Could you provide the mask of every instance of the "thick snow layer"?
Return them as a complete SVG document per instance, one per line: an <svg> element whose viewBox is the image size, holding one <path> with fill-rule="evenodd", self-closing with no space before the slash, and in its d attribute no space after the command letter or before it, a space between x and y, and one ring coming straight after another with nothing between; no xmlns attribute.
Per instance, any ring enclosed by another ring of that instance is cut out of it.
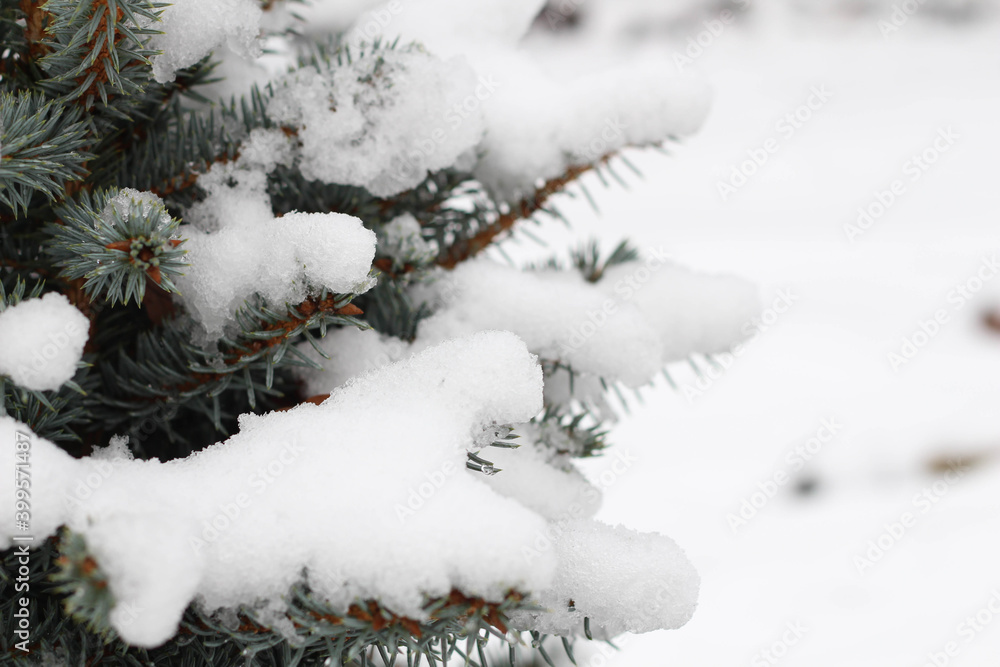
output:
<svg viewBox="0 0 1000 667"><path fill-rule="evenodd" d="M544 3L539 0L468 2L452 0L392 0L361 16L347 34L352 43L370 42L376 37L418 42L439 57L466 56L479 74L478 85L461 101L459 124L444 131L465 134L465 125L479 123L478 115L485 117L485 135L478 152L483 158L473 172L498 198L511 201L530 195L538 181L560 177L571 167L589 165L626 146L655 144L696 131L707 114L709 96L707 87L700 81L675 76L668 60L597 69L587 76L557 77L546 74L540 64L516 47Z"/></svg>
<svg viewBox="0 0 1000 667"><path fill-rule="evenodd" d="M677 76L666 61L637 62L624 67L606 68L585 76L559 79L543 73L524 57L516 55L492 58L479 66L495 83L495 92L483 104L487 130L481 152L483 156L474 171L476 177L502 199L515 200L532 194L538 179L560 178L571 167L593 164L627 146L645 146L662 143L669 138L689 135L697 130L707 115L710 99L709 89L704 82L694 78Z"/></svg>
<svg viewBox="0 0 1000 667"><path fill-rule="evenodd" d="M192 205L183 216L184 222L206 232L213 232L230 225L238 225L242 223L260 223L274 219L269 196L266 190L267 172L252 165L247 170L235 164L215 164L208 172L198 176L198 185L208 193L205 199ZM256 151L251 151L250 155L255 155Z"/></svg>
<svg viewBox="0 0 1000 667"><path fill-rule="evenodd" d="M657 333L662 344L661 352L664 363L683 359L694 353L710 354L727 351L740 341L750 336L753 330L753 320L761 311L758 288L750 282L729 275L702 273L671 264L649 269L649 264L631 262L615 266L606 271L599 285L605 288L605 293L633 303Z"/></svg>
<svg viewBox="0 0 1000 667"><path fill-rule="evenodd" d="M376 196L390 196L416 186L431 172L451 166L478 144L484 131L480 113L458 113L467 99L475 99L476 76L463 58L440 59L414 46L383 48L353 57L353 62L322 69L310 66L297 70L275 84L275 95L269 106L269 113L278 124L295 129L300 145L299 167L305 177L330 183L363 186Z"/></svg>
<svg viewBox="0 0 1000 667"><path fill-rule="evenodd" d="M345 327L328 331L327 335L316 342L326 357L317 352L309 342L299 343L298 350L321 365L322 369L303 367L295 371L304 386L307 397L329 393L352 378L410 356L412 346L406 341L379 333L372 329L359 329L355 327Z"/></svg>
<svg viewBox="0 0 1000 667"><path fill-rule="evenodd" d="M484 259L467 261L451 272L441 271L426 284L413 289L413 298L437 310L420 323L414 345L378 334L341 330L331 332L318 344L333 361L325 360L306 342L299 349L328 370L300 370L311 394L326 393L363 369L378 366L444 340L490 329L513 331L543 360L567 364L577 372L634 387L647 383L669 363L696 353L726 352L752 333L752 319L761 309L754 285L730 276L700 274L667 263L664 258L654 257L614 267L596 284L588 282L576 271L522 271Z"/></svg>
<svg viewBox="0 0 1000 667"><path fill-rule="evenodd" d="M276 129L254 128L240 144L240 152L239 165L262 170L266 173L270 173L279 165L290 166L294 160L293 145L283 131Z"/></svg>
<svg viewBox="0 0 1000 667"><path fill-rule="evenodd" d="M163 32L150 38L150 47L162 52L152 58L154 78L161 83L173 81L177 70L193 65L224 43L232 51L246 58L259 56L261 48L258 42L262 12L258 0L173 0L163 10L160 22L151 26Z"/></svg>
<svg viewBox="0 0 1000 667"><path fill-rule="evenodd" d="M497 601L511 588L536 596L555 611L578 591L581 604L602 626L652 629L658 621L672 626L690 614L698 588L689 564L665 537L635 537L582 522L568 531L550 527L542 516L492 490L482 474L465 469L466 455L492 441L497 424L528 421L542 406L542 373L536 359L512 333L488 332L446 343L350 382L321 405L303 404L288 412L241 416L239 434L187 458L166 463L132 460L121 439L91 457L77 460L50 443L28 434L27 429L10 418L0 419L0 457L13 470L17 443L29 438L32 479L31 533L38 542L64 524L85 536L117 602L111 623L124 639L139 646L155 646L172 636L183 610L197 595L208 610L252 603L274 615L282 610L282 597L304 572L312 589L340 611L357 600L374 599L397 613L422 619L427 598L445 596L452 588ZM645 626L635 619L635 600L646 601L649 580L668 583L673 607ZM0 549L11 545L15 530L11 513L0 514ZM13 507L13 485L0 488L0 502ZM629 566L617 573L599 565L611 558ZM616 597L598 601L610 589Z"/></svg>
<svg viewBox="0 0 1000 667"><path fill-rule="evenodd" d="M514 499L547 519L554 522L591 517L597 512L602 498L600 490L588 482L574 466L570 455L557 453L551 440L565 437L565 432L552 423L518 424L515 429L520 447L511 449L495 447L482 454L500 471L484 480L501 495Z"/></svg>
<svg viewBox="0 0 1000 667"><path fill-rule="evenodd" d="M247 138L237 163L217 164L199 178L199 183L208 193L205 199L192 206L183 217L188 224L181 228L189 264L184 275L175 280L181 292L180 299L210 340L220 336L238 308L256 293L272 304L297 304L321 288L340 294L361 293L373 286L369 274L375 254L376 235L356 217L337 213L289 213L277 219L273 214L266 188L266 173L291 159L291 146L279 130L254 130Z"/></svg>
<svg viewBox="0 0 1000 667"><path fill-rule="evenodd" d="M516 612L511 619L513 625L562 636L584 635L584 618L590 618L591 632L600 637L610 638L625 632L643 633L658 629L673 629L684 625L694 613L700 581L697 573L681 549L670 539L661 535L641 534L623 527L613 527L582 519L550 526L551 544L557 554L559 568L552 587L539 596L539 602L551 612ZM650 570L649 563L659 563L656 573Z"/></svg>
<svg viewBox="0 0 1000 667"><path fill-rule="evenodd" d="M33 390L57 390L74 376L88 338L89 321L63 294L47 293L41 297L26 300L0 311L0 372L22 388Z"/></svg>
<svg viewBox="0 0 1000 667"><path fill-rule="evenodd" d="M255 293L273 304L297 304L322 287L339 294L360 293L370 288L368 274L374 255L374 233L364 228L360 220L352 216L334 213L290 213L282 217L263 222L232 225L210 234L193 228L186 231L189 266L184 276L177 280L185 305L211 335L220 335L235 311Z"/></svg>
<svg viewBox="0 0 1000 667"><path fill-rule="evenodd" d="M663 257L650 256L647 260L623 265L596 284L587 282L577 271L522 271L484 259L464 263L448 274L442 272L424 297L437 312L420 323L416 342L442 340L468 332L487 329L505 329L515 332L544 360L564 362L576 370L634 386L646 383L668 363L696 352L718 352L736 344L747 334L741 329L760 311L755 286L735 278L703 275L667 264Z"/></svg>

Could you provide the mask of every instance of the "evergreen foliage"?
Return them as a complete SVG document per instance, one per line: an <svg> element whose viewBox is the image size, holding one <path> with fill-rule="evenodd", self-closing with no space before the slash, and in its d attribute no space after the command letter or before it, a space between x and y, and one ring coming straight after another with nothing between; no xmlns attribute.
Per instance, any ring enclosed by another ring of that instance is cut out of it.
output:
<svg viewBox="0 0 1000 667"><path fill-rule="evenodd" d="M267 187L276 216L293 211L349 213L376 231L404 212L420 222L424 239L436 241L440 255L426 267L378 257L372 269L379 285L359 297L316 290L301 303L272 303L251 297L237 313L238 330L209 351L191 340L189 323L174 305L175 278L186 271L184 209L205 197L197 179L212 165L236 160L241 142L252 129L278 127L268 114L271 86L208 109L199 89L213 80L215 64L208 58L178 73L175 82L157 83L151 76L149 37L155 34L163 4L146 0L0 0L0 308L48 291L63 293L91 321L84 363L73 380L57 391L29 391L0 376L0 409L80 457L116 434L130 435L130 448L138 458L177 459L233 434L239 414L292 407L305 400L290 370L314 364L295 345L315 341L333 327L368 327L409 341L427 308L412 304L405 290L414 275L435 266L452 268L509 234L516 223L542 213L560 217L549 199L589 169L607 170L607 155L542 184L534 195L512 205L495 199L470 174L452 168L432 173L417 187L390 198L378 198L359 187L310 181L292 167L280 166L268 176ZM76 665L366 665L374 655L384 662L487 664L486 639L506 634L505 612L530 604L514 591L499 605L454 592L447 599L428 600L429 623L398 617L371 601L339 616L312 597L306 583L289 590L294 641L247 607L227 618L206 616L194 604L185 615L179 634L165 646L149 650L132 647L118 639L107 620L115 602L83 538L65 529L33 553L30 581L36 611L31 642L35 654L50 653ZM597 456L607 443L600 419L579 405L550 406L536 421L580 456ZM12 661L15 556L6 551L0 582L0 664ZM604 259L595 243L574 252L572 265L591 281L599 281L605 268L637 257L624 243ZM342 66L360 54L321 44L300 65ZM527 641L546 663L555 641L538 634ZM156 194L166 206L124 194L126 187ZM469 468L494 473L489 459L470 454ZM494 446L517 447L516 435L501 428ZM375 43L370 52L401 47Z"/></svg>

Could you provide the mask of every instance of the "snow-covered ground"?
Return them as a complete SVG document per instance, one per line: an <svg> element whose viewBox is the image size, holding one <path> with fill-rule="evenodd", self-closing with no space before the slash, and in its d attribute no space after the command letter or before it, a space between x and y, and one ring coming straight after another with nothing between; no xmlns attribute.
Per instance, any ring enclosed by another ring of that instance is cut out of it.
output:
<svg viewBox="0 0 1000 667"><path fill-rule="evenodd" d="M1000 146L1000 31L996 25L949 29L912 21L884 39L873 20L869 24L823 31L728 27L693 64L715 87L714 110L702 131L666 158L653 152L629 154L645 175L641 181L617 164L632 189L587 180L602 212L598 217L582 199L560 202L573 230L554 224L532 229L557 249L588 233L614 242L627 235L643 247L664 247L673 258L695 268L736 273L759 282L766 305L778 298L774 315L728 369L696 386L694 372L683 365L672 370L678 391L661 382L612 433L630 463L624 473L606 474L602 519L672 536L686 549L703 576L700 604L693 620L681 630L623 638L619 654L580 646L576 654L581 665L934 665L994 665L1000 654L1000 340L981 325L983 311L1000 305L1000 240L997 150ZM845 229L897 182L894 203L851 241ZM768 160L723 200L719 187L751 154ZM950 456L978 457L962 474L934 472L932 461ZM611 467L610 458L586 466L594 480ZM521 238L515 254L550 254ZM920 346L910 360L904 356L904 337Z"/></svg>

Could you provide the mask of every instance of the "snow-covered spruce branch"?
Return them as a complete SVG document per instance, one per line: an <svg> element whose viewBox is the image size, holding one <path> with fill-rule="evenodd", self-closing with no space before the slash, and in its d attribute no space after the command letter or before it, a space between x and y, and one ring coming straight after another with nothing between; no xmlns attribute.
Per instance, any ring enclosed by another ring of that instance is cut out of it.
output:
<svg viewBox="0 0 1000 667"><path fill-rule="evenodd" d="M569 80L550 78L516 46L540 8L540 1L415 0L384 7L373 32L365 16L336 49L310 49L285 72L210 110L190 106L213 95L209 79L225 53L257 56L263 34L282 35L280 2L180 0L164 8L142 0L52 1L45 5L26 1L0 20L17 37L3 60L3 161L19 160L27 176L1 191L3 285L20 280L0 313L0 391L10 417L0 418L0 453L9 463L30 454L37 569L31 576L54 619L62 597L77 620L33 645L86 659L209 664L365 661L368 654L468 658L486 667L485 641L491 634L516 642L529 631L543 658L545 636L602 638L683 625L697 601L697 574L672 540L594 522L602 494L575 467L575 459L606 451L609 413L601 403L609 386L642 386L670 360L732 346L756 303L752 288L733 278L699 275L672 265L660 251L577 254L568 270L559 263L519 270L483 259L481 250L504 237L519 220L551 209L551 196L626 147L655 145L697 129L708 98L701 83L663 79L659 65L619 68ZM6 364L11 349L41 360L35 369ZM21 526L0 518L0 543L8 547ZM72 450L52 443L85 426ZM10 140L9 127L28 127L30 140ZM60 339L59 323L80 325Z"/></svg>
<svg viewBox="0 0 1000 667"><path fill-rule="evenodd" d="M526 421L542 407L542 375L535 359L513 334L489 333L441 344L400 364L380 370L334 392L328 401L262 417L243 416L241 433L186 460L163 464L132 461L123 440L91 459L75 460L44 440L32 439L31 451L35 468L33 522L38 538L51 534L62 524L84 537L117 602L109 621L128 642L152 647L172 636L184 610L197 594L207 609L246 607L270 617L273 630L287 605L283 597L304 571L309 588L335 608L345 609L356 600L373 600L400 616L427 620L427 599L446 598L453 589L494 601L505 599L511 587L550 606L558 600L576 600L575 610L511 614L511 622L525 628L582 629L583 617L612 635L627 629L639 631L683 623L693 610L694 572L670 540L599 527L587 521L568 527L559 539L571 540L565 553L558 541L549 549L539 547L537 536L549 534L544 518L497 494L464 466L467 452L489 444L493 424ZM416 512L402 520L398 509L409 491L449 464L460 469ZM671 592L667 600L622 599L621 594L646 595L619 580L643 572ZM103 462L114 469L87 499L67 504L63 495ZM370 469L396 483L373 496L357 471ZM17 422L4 421L4 462L14 464ZM495 531L478 531L475 540L468 539L467 526L479 524L482 515L493 517ZM578 557L592 549L585 569L560 570L560 560ZM0 523L0 543L8 547L15 530L11 518ZM638 609L659 609L655 619L635 620ZM604 585L620 589L617 602L601 594ZM338 517L332 528L315 530L333 515ZM412 427L413 418L424 424L417 434ZM405 557L393 547L406 543ZM665 559L675 566L661 570Z"/></svg>

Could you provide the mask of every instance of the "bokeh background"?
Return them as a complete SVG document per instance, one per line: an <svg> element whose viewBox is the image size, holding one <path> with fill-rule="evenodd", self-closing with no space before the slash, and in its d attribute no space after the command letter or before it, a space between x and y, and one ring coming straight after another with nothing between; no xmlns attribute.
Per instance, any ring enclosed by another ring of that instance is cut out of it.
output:
<svg viewBox="0 0 1000 667"><path fill-rule="evenodd" d="M584 178L599 213L581 196L559 202L573 229L543 225L511 239L504 250L521 262L546 257L591 236L610 248L623 237L698 269L737 274L758 282L767 311L740 355L673 365L663 379L625 407L612 439L633 463L611 480L609 460L591 460L585 470L605 491L602 520L670 535L686 549L703 576L700 606L693 620L680 630L621 639L618 652L595 645L577 647L579 665L983 666L1000 664L1000 232L1000 3L984 0L555 0L539 18L525 45L553 72L576 73L628 58L667 57L679 74L703 76L716 92L711 116L699 134L661 153L635 150L626 155L642 177L617 160L610 165L626 184ZM329 0L308 11L310 30L341 29L372 2ZM549 655L566 662L555 644Z"/></svg>

